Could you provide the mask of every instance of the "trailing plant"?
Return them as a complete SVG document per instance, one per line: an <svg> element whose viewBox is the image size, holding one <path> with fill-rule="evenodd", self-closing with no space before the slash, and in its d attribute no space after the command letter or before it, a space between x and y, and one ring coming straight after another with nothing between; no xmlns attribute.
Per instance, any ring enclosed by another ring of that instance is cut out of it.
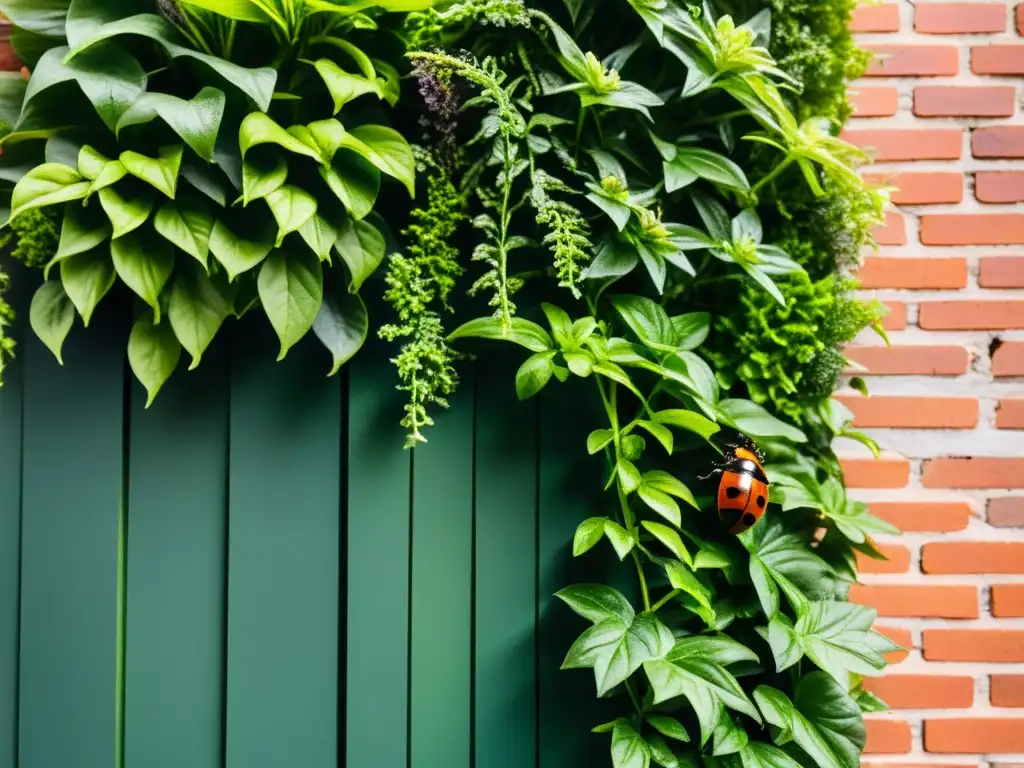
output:
<svg viewBox="0 0 1024 768"><path fill-rule="evenodd" d="M858 551L878 557L871 535L894 530L846 495L830 438L849 429L851 413L829 396L835 344L878 313L849 302L845 279L810 275L774 237L786 187L801 183L814 200L825 200L834 185L857 186L858 151L836 137L826 121L797 109L799 82L779 66L764 46L771 17L757 12L744 25L708 9L664 0L606 4L533 0L497 19L459 3L409 19L419 76L467 93L457 118L461 149L447 174L461 206L447 213L448 228L431 218L431 235L459 226L464 204L473 224L430 248L449 262L458 248L467 276L461 287L488 299L489 312L456 328L447 339L461 349L471 338L513 342L528 353L514 380L520 398L536 397L556 380L591 394L595 416L583 451L605 458L604 501L576 530L572 555L588 559L596 547L609 547L635 576L632 590L597 583L568 586L558 596L590 625L569 649L563 667L593 669L597 695L617 703L620 716L593 729L610 735L610 763L617 768L684 765L855 768L866 737L861 713L884 706L861 689L860 677L880 673L891 642L871 629L875 611L845 601ZM816 330L821 375L793 382L797 428L722 385L742 377L708 342L714 332L730 343L761 332L810 347L810 331L790 322L798 293L830 318L827 330ZM715 510L716 488L706 477L742 437L753 438L764 451L770 498L749 499L761 520L737 536ZM761 325L728 324L737 305ZM440 114L438 99L427 97L428 114ZM408 251L428 238L414 232ZM395 292L395 306L413 291Z"/></svg>
<svg viewBox="0 0 1024 768"><path fill-rule="evenodd" d="M383 177L391 177L413 194L415 160L403 135L380 122L398 99L399 48L377 29L390 22L384 12L416 8L420 0L378 0L350 3L309 0L58 0L40 5L22 0L1 0L0 8L17 26L15 38L32 78L4 77L2 103L20 105L3 142L2 179L17 183L10 195L11 223L28 264L42 267L46 280L33 298L30 319L36 333L58 358L77 314L87 326L99 302L119 282L137 296L139 309L128 343L128 360L152 399L187 351L195 368L225 320L260 306L280 339L280 359L311 329L331 354L333 374L361 345L369 327L359 288L385 257L383 224L373 211ZM50 216L60 217L58 244L52 257L40 241Z"/></svg>

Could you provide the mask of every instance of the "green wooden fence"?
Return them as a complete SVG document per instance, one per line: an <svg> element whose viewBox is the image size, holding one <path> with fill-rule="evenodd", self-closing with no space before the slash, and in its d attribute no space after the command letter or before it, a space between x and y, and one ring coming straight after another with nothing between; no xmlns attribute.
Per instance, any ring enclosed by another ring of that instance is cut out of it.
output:
<svg viewBox="0 0 1024 768"><path fill-rule="evenodd" d="M588 733L604 714L592 701L593 682L586 672L559 672L560 659L582 624L551 596L558 588L585 577L569 555L574 526L594 509L584 494L602 468L580 454L586 432L572 426L581 390L563 390L524 405L514 398L512 354L480 359L421 449L404 452L398 420L402 403L385 349L372 342L338 378L324 378L328 362L313 339L298 345L282 365L266 324L243 321L207 353L197 372L178 372L148 411L124 360L128 311L109 298L87 332L73 330L60 368L40 342L19 330L18 362L8 368L0 395L0 768L561 768L604 765L607 737ZM26 286L16 286L16 305L24 319Z"/></svg>

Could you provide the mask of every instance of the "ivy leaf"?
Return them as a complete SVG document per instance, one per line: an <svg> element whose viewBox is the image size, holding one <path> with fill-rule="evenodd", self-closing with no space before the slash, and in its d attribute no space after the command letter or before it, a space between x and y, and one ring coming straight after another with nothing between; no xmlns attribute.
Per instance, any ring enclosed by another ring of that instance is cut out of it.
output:
<svg viewBox="0 0 1024 768"><path fill-rule="evenodd" d="M578 527L574 535L573 548L573 556L578 557L584 554L595 546L601 539L604 535L605 529L605 523L609 520L604 517L593 517L583 521Z"/></svg>
<svg viewBox="0 0 1024 768"><path fill-rule="evenodd" d="M209 248L218 262L223 266L230 280L234 281L236 277L260 264L275 246L272 234L261 238L259 231L253 232L228 223L220 217L213 226L210 237Z"/></svg>
<svg viewBox="0 0 1024 768"><path fill-rule="evenodd" d="M608 616L587 629L576 641L570 649L562 665L561 669L594 668L598 696L602 696L628 678L645 662L664 657L672 647L673 640L672 632L652 613L643 613L627 621L617 616Z"/></svg>
<svg viewBox="0 0 1024 768"><path fill-rule="evenodd" d="M757 630L766 641L771 649L776 663L776 671L781 672L797 663L803 657L804 653L800 641L794 630L791 621L783 614L777 613L771 619L767 627L758 627Z"/></svg>
<svg viewBox="0 0 1024 768"><path fill-rule="evenodd" d="M132 232L147 221L155 204L155 194L149 190L139 196L126 197L113 187L107 187L99 191L99 199L101 206L112 224L112 238L120 238Z"/></svg>
<svg viewBox="0 0 1024 768"><path fill-rule="evenodd" d="M612 733L611 752L613 768L649 768L651 757L651 751L648 745L640 735L626 719L616 719Z"/></svg>
<svg viewBox="0 0 1024 768"><path fill-rule="evenodd" d="M379 85L375 80L371 80L364 76L356 75L346 72L334 62L329 59L322 58L312 63L326 86L333 100L334 108L332 114L337 115L345 104L363 95L372 94L383 99L383 94Z"/></svg>
<svg viewBox="0 0 1024 768"><path fill-rule="evenodd" d="M782 692L768 686L759 686L754 693L754 698L768 722L792 736L796 742L819 768L859 768L860 755L866 741L866 731L861 713L855 701L840 684L827 674L819 671L803 676L797 686L792 703Z"/></svg>
<svg viewBox="0 0 1024 768"><path fill-rule="evenodd" d="M378 125L363 125L352 130L345 136L343 146L361 155L380 171L398 180L406 187L411 197L415 196L415 163L411 147L401 134L390 128Z"/></svg>
<svg viewBox="0 0 1024 768"><path fill-rule="evenodd" d="M328 119L315 121L305 126L291 126L287 131L292 135L314 150L318 155L323 166L328 167L332 164L334 156L344 143L346 133L342 124L337 119Z"/></svg>
<svg viewBox="0 0 1024 768"><path fill-rule="evenodd" d="M365 342L369 329L368 315L365 305L359 296L344 289L337 280L325 281L323 301L312 326L313 332L332 355L332 367L327 376L334 376L346 362L352 358Z"/></svg>
<svg viewBox="0 0 1024 768"><path fill-rule="evenodd" d="M469 321L450 334L448 338L449 342L464 338L479 338L510 341L526 348L535 353L555 349L554 342L546 330L537 324L520 317L512 317L508 334L504 333L500 319L490 316Z"/></svg>
<svg viewBox="0 0 1024 768"><path fill-rule="evenodd" d="M350 291L357 292L365 280L374 273L384 258L386 250L383 234L374 226L365 220L356 221L351 218L346 218L336 243L335 248L348 267L351 275Z"/></svg>
<svg viewBox="0 0 1024 768"><path fill-rule="evenodd" d="M219 89L207 86L201 89L195 97L189 100L166 94L153 92L142 93L117 121L115 132L118 138L125 128L148 123L159 117L200 157L207 162L212 162L214 149L226 106L226 95Z"/></svg>
<svg viewBox="0 0 1024 768"><path fill-rule="evenodd" d="M761 406L749 400L731 399L719 402L717 410L719 417L724 423L751 437L758 438L780 437L798 443L807 442L807 437L802 431L777 419Z"/></svg>
<svg viewBox="0 0 1024 768"><path fill-rule="evenodd" d="M553 359L556 353L553 349L548 351L536 353L526 360L518 370L515 379L516 392L519 400L526 400L538 394L548 383L554 371Z"/></svg>
<svg viewBox="0 0 1024 768"><path fill-rule="evenodd" d="M756 741L750 743L734 755L724 756L720 761L725 768L801 768L801 764L788 755L785 751L771 744Z"/></svg>
<svg viewBox="0 0 1024 768"><path fill-rule="evenodd" d="M692 558L677 532L671 528L660 523L644 520L642 523L643 527L649 532L678 558L692 568L694 567Z"/></svg>
<svg viewBox="0 0 1024 768"><path fill-rule="evenodd" d="M319 171L322 177L353 219L361 220L371 211L378 195L381 181L381 172L366 159L350 151L345 150L338 152L330 168L320 167Z"/></svg>
<svg viewBox="0 0 1024 768"><path fill-rule="evenodd" d="M251 149L255 147L266 144L274 144L292 153L306 156L320 163L321 159L320 154L314 149L301 141L278 124L268 115L263 112L252 112L243 119L239 132L239 148L244 162Z"/></svg>
<svg viewBox="0 0 1024 768"><path fill-rule="evenodd" d="M695 433L706 439L720 431L720 427L714 422L702 415L693 411L678 409L672 409L656 412L654 418L660 424L674 426Z"/></svg>
<svg viewBox="0 0 1024 768"><path fill-rule="evenodd" d="M672 739L683 742L690 742L689 737L681 723L674 718L664 715L649 715L646 719L648 723L660 733L665 736Z"/></svg>
<svg viewBox="0 0 1024 768"><path fill-rule="evenodd" d="M43 283L36 291L31 302L29 314L30 325L37 336L53 354L59 364L63 365L62 354L62 346L74 323L75 309L60 281L53 280Z"/></svg>
<svg viewBox="0 0 1024 768"><path fill-rule="evenodd" d="M158 210L154 218L154 229L167 240L194 258L206 269L209 244L214 221L207 207L194 198L184 198L177 201L166 201Z"/></svg>
<svg viewBox="0 0 1024 768"><path fill-rule="evenodd" d="M111 236L112 230L111 226L96 207L84 207L75 203L68 203L65 208L58 248L53 258L44 268L44 278L48 278L51 268L66 258L89 251L105 242Z"/></svg>
<svg viewBox="0 0 1024 768"><path fill-rule="evenodd" d="M310 330L319 312L323 298L323 277L321 262L308 252L285 253L279 249L273 251L263 262L258 279L258 291L264 309L282 345L278 360L283 360L289 349Z"/></svg>
<svg viewBox="0 0 1024 768"><path fill-rule="evenodd" d="M679 760L666 743L658 734L654 733L646 736L648 747L650 748L652 761L665 768L681 768L681 764Z"/></svg>
<svg viewBox="0 0 1024 768"><path fill-rule="evenodd" d="M168 197L173 199L176 194L177 181L183 155L183 148L180 144L172 147L164 147L158 150L158 158L151 158L133 151L122 152L119 158L123 166L130 174L146 182Z"/></svg>
<svg viewBox="0 0 1024 768"><path fill-rule="evenodd" d="M232 311L232 302L227 293L194 264L183 264L178 271L171 289L168 305L168 318L177 338L192 358L189 370L195 369L199 364L203 354L218 332L223 322Z"/></svg>
<svg viewBox="0 0 1024 768"><path fill-rule="evenodd" d="M124 283L153 309L153 323L158 325L160 321L160 307L159 296L173 269L175 260L173 247L165 240L138 234L134 232L111 241L111 255L116 272Z"/></svg>
<svg viewBox="0 0 1024 768"><path fill-rule="evenodd" d="M279 248L287 235L300 229L313 217L317 210L317 202L315 197L299 187L286 184L264 197L279 227L275 247Z"/></svg>
<svg viewBox="0 0 1024 768"><path fill-rule="evenodd" d="M127 354L132 371L147 391L146 409L150 406L163 385L175 369L180 359L181 347L173 331L167 324L157 325L148 317L143 317L136 321L129 338Z"/></svg>
<svg viewBox="0 0 1024 768"><path fill-rule="evenodd" d="M849 688L850 673L868 675L879 674L884 668L886 663L882 655L870 647L868 640L873 623L877 615L876 611L865 606L836 601L818 601L811 603L795 625L795 632L804 651L811 660L836 680L845 690Z"/></svg>
<svg viewBox="0 0 1024 768"><path fill-rule="evenodd" d="M700 580L690 568L681 562L669 559L659 562L665 568L671 587L692 597L705 612L713 613L711 602L712 596L710 591Z"/></svg>
<svg viewBox="0 0 1024 768"><path fill-rule="evenodd" d="M284 185L288 174L288 166L284 157L279 154L267 152L251 154L245 158L242 164L242 201L244 207L253 201L264 198Z"/></svg>
<svg viewBox="0 0 1024 768"><path fill-rule="evenodd" d="M27 210L54 205L84 198L89 191L89 183L75 170L59 163L45 163L30 170L17 184L12 192L10 220L14 220Z"/></svg>
<svg viewBox="0 0 1024 768"><path fill-rule="evenodd" d="M855 544L864 544L872 534L900 534L899 529L887 522L871 514L868 505L861 501L846 499L844 503L831 506L825 510L828 517L842 535Z"/></svg>
<svg viewBox="0 0 1024 768"><path fill-rule="evenodd" d="M663 307L647 297L632 295L619 295L611 297L611 303L623 320L643 343L654 348L664 348L675 352L674 331L670 320Z"/></svg>
<svg viewBox="0 0 1024 768"><path fill-rule="evenodd" d="M804 593L821 594L822 586L829 583L831 573L827 564L810 549L806 540L796 533L787 532L779 520L768 518L742 534L739 538L751 555L749 567L751 577L766 615L770 620L779 609L778 587L783 590L795 610L800 611L807 602Z"/></svg>
<svg viewBox="0 0 1024 768"><path fill-rule="evenodd" d="M322 204L318 203L318 210L299 230L299 234L312 251L316 254L321 261L329 261L332 248L334 248L340 233L331 220L337 220L336 216L325 215Z"/></svg>
<svg viewBox="0 0 1024 768"><path fill-rule="evenodd" d="M709 635L694 635L680 638L676 641L670 656L672 660L695 658L708 660L723 666L743 662L759 663L759 657L748 647L728 636L723 634L711 634Z"/></svg>
<svg viewBox="0 0 1024 768"><path fill-rule="evenodd" d="M94 309L114 284L116 276L109 252L105 252L101 249L94 250L67 258L60 262L61 281L67 294L83 319L84 326L88 327Z"/></svg>
<svg viewBox="0 0 1024 768"><path fill-rule="evenodd" d="M625 623L632 623L635 613L628 600L616 590L603 584L580 584L565 588L555 594L578 615L596 624L609 617L617 617Z"/></svg>

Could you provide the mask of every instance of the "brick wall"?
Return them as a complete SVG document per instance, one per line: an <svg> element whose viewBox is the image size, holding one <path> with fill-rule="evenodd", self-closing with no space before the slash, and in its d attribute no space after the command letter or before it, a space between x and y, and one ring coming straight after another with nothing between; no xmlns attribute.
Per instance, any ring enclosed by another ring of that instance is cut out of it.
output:
<svg viewBox="0 0 1024 768"><path fill-rule="evenodd" d="M893 707L893 713L870 718L867 762L891 765L1024 765L1024 186L1024 6L1008 2L946 2L901 0L859 10L854 22L863 45L883 55L854 90L857 117L847 129L848 139L873 151L877 162L869 174L898 186L895 209L879 235L880 252L867 258L861 275L864 286L890 305L891 349L866 336L848 355L865 368L872 396L842 395L857 419L887 450L879 463L844 449L849 484L883 517L902 529L904 536L883 541L889 562L863 561L864 577L852 596L879 609L884 631L909 649L872 688Z"/></svg>

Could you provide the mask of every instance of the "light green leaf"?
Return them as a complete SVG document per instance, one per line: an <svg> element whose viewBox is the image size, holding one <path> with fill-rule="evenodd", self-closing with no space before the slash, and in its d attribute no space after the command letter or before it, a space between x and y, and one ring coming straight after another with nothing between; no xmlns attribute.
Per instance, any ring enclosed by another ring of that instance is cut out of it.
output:
<svg viewBox="0 0 1024 768"><path fill-rule="evenodd" d="M836 601L817 601L810 603L807 609L799 618L794 628L801 646L808 657L847 690L850 684L850 673L865 675L878 675L884 668L886 663L883 656L869 645L869 636L873 623L877 615L876 611L865 606Z"/></svg>
<svg viewBox="0 0 1024 768"><path fill-rule="evenodd" d="M332 191L345 207L351 217L356 220L361 220L371 211L378 195L381 182L381 172L366 159L348 150L342 150L337 153L331 168L320 167L319 172Z"/></svg>
<svg viewBox="0 0 1024 768"><path fill-rule="evenodd" d="M153 309L153 323L160 324L160 307L159 296L173 269L175 259L173 246L165 240L134 232L111 241L111 255L114 267L121 280Z"/></svg>
<svg viewBox="0 0 1024 768"><path fill-rule="evenodd" d="M260 264L272 250L274 245L273 236L265 232L262 238L259 226L255 228L239 226L240 222L230 224L221 217L215 223L211 232L209 247L216 260L224 267L230 280L234 281L236 277Z"/></svg>
<svg viewBox="0 0 1024 768"><path fill-rule="evenodd" d="M253 112L246 116L241 125L239 133L239 147L244 161L252 148L264 144L274 144L292 153L306 156L318 162L322 161L319 153L313 148L301 141L275 122L270 116L262 112Z"/></svg>
<svg viewBox="0 0 1024 768"><path fill-rule="evenodd" d="M188 370L194 370L199 364L203 354L218 332L223 322L232 311L232 304L225 287L219 286L196 265L189 263L180 266L171 289L167 311L170 324L182 346L187 350L192 360ZM222 273L218 280L225 279Z"/></svg>
<svg viewBox="0 0 1024 768"><path fill-rule="evenodd" d="M656 733L651 733L646 735L647 746L650 748L652 761L664 768L682 768L682 764L661 736Z"/></svg>
<svg viewBox="0 0 1024 768"><path fill-rule="evenodd" d="M635 465L630 461L624 458L620 458L616 463L616 472L624 492L628 495L637 490L643 481L641 474Z"/></svg>
<svg viewBox="0 0 1024 768"><path fill-rule="evenodd" d="M154 218L154 227L157 232L170 242L194 258L206 269L209 244L214 221L206 206L194 198L187 197L177 201L168 201L162 204Z"/></svg>
<svg viewBox="0 0 1024 768"><path fill-rule="evenodd" d="M96 207L85 207L74 202L66 204L57 253L44 269L44 277L48 279L51 268L66 258L91 250L106 241L111 235L112 230L108 221Z"/></svg>
<svg viewBox="0 0 1024 768"><path fill-rule="evenodd" d="M609 617L616 617L626 624L632 624L635 613L628 600L613 588L600 584L578 584L563 589L556 593L557 597L567 604L575 613L593 623L597 623Z"/></svg>
<svg viewBox="0 0 1024 768"><path fill-rule="evenodd" d="M332 220L337 220L337 216L329 215L321 202L317 211L299 230L300 236L321 261L329 261L331 252L339 236L339 230L333 225Z"/></svg>
<svg viewBox="0 0 1024 768"><path fill-rule="evenodd" d="M589 455L594 455L602 450L613 441L615 432L609 429L601 429L591 432L587 439L587 447Z"/></svg>
<svg viewBox="0 0 1024 768"><path fill-rule="evenodd" d="M172 147L164 147L159 150L159 157L154 159L132 151L122 152L119 159L126 170L134 176L146 182L168 197L174 199L176 192L177 181L183 155L183 148L180 144Z"/></svg>
<svg viewBox="0 0 1024 768"><path fill-rule="evenodd" d="M63 365L62 354L62 345L74 323L75 309L61 282L56 280L43 283L36 291L32 299L29 314L30 325L37 336L53 354L59 364Z"/></svg>
<svg viewBox="0 0 1024 768"><path fill-rule="evenodd" d="M744 662L751 662L756 663L760 660L756 653L743 644L724 634L706 634L704 635L693 635L677 639L669 658L674 661L692 658L705 659L723 666Z"/></svg>
<svg viewBox="0 0 1024 768"><path fill-rule="evenodd" d="M643 613L628 621L616 616L608 616L585 631L568 651L561 669L594 668L598 696L602 696L616 686L622 683L645 662L664 657L672 647L673 639L672 633L653 613Z"/></svg>
<svg viewBox="0 0 1024 768"><path fill-rule="evenodd" d="M543 327L524 318L516 317L511 318L510 330L507 334L502 331L501 319L490 316L466 322L447 337L449 342L464 338L480 338L510 341L526 348L533 352L541 352L555 348L552 338Z"/></svg>
<svg viewBox="0 0 1024 768"><path fill-rule="evenodd" d="M518 400L526 400L538 394L549 382L554 370L553 358L556 353L553 349L543 352L537 353L528 358L517 371L515 383Z"/></svg>
<svg viewBox="0 0 1024 768"><path fill-rule="evenodd" d="M646 431L660 443L668 455L672 456L674 445L674 439L671 431L666 427L659 423L652 422L645 420L637 420L635 425Z"/></svg>
<svg viewBox="0 0 1024 768"><path fill-rule="evenodd" d="M137 379L142 383L147 392L146 409L150 406L163 385L175 369L180 359L181 347L173 331L167 324L157 325L148 317L141 317L135 324L130 334L127 353L130 366Z"/></svg>
<svg viewBox="0 0 1024 768"><path fill-rule="evenodd" d="M681 723L674 718L664 715L648 715L646 718L647 722L660 733L665 736L672 739L683 742L690 742L689 737Z"/></svg>
<svg viewBox="0 0 1024 768"><path fill-rule="evenodd" d="M795 442L802 443L807 441L806 435L798 429L777 419L761 406L748 400L731 399L721 401L718 405L718 413L721 420L728 425L747 435L756 438L779 437Z"/></svg>
<svg viewBox="0 0 1024 768"><path fill-rule="evenodd" d="M411 148L406 140L394 129L378 125L363 125L352 130L346 135L343 146L361 155L382 172L393 177L405 185L411 197L415 195L415 163Z"/></svg>
<svg viewBox="0 0 1024 768"><path fill-rule="evenodd" d="M706 587L689 567L681 562L673 560L666 560L662 562L672 588L681 591L694 598L699 605L707 611L711 611L711 591Z"/></svg>
<svg viewBox="0 0 1024 768"><path fill-rule="evenodd" d="M710 331L710 315L706 312L695 312L672 317L670 321L675 333L675 342L681 350L692 350L698 348L706 339Z"/></svg>
<svg viewBox="0 0 1024 768"><path fill-rule="evenodd" d="M826 563L811 550L806 539L797 533L787 532L781 521L773 516L769 516L741 535L740 540L751 554L751 577L758 586L753 569L758 568L773 584L757 588L768 618L774 616L774 611L769 612L765 601L772 603L772 586L779 585L796 610L805 603L805 594L815 597L831 596L827 591L832 573Z"/></svg>
<svg viewBox="0 0 1024 768"><path fill-rule="evenodd" d="M694 564L689 553L677 532L671 528L660 523L644 520L642 523L643 527L649 532L678 558L692 568Z"/></svg>
<svg viewBox="0 0 1024 768"><path fill-rule="evenodd" d="M251 154L243 160L242 171L242 203L246 206L253 201L267 196L284 185L288 175L288 168L286 160L281 155L267 152Z"/></svg>
<svg viewBox="0 0 1024 768"><path fill-rule="evenodd" d="M804 654L800 641L793 628L791 621L783 614L779 613L772 618L767 628L757 627L759 633L765 638L769 645L776 663L776 671L781 672L799 662Z"/></svg>
<svg viewBox="0 0 1024 768"><path fill-rule="evenodd" d="M99 248L64 259L60 263L61 281L68 296L75 306L83 320L83 324L88 327L94 309L114 284L116 276L109 252Z"/></svg>
<svg viewBox="0 0 1024 768"><path fill-rule="evenodd" d="M604 535L605 529L605 523L609 520L604 517L593 517L583 521L578 527L574 535L573 548L573 556L578 557L590 550L599 542Z"/></svg>
<svg viewBox="0 0 1024 768"><path fill-rule="evenodd" d="M680 186L670 187L668 183L670 167L674 175L684 175L694 180L699 177L727 188L745 192L751 188L741 167L722 155L706 149L682 146L678 148L674 158L670 162L666 162L666 191L671 192L691 182L684 183Z"/></svg>
<svg viewBox="0 0 1024 768"><path fill-rule="evenodd" d="M265 311L281 342L281 350L277 360L283 359L290 348L309 331L319 313L323 297L323 276L320 262L314 255L307 252L286 253L276 249L264 261L259 273L258 284L259 295Z"/></svg>
<svg viewBox="0 0 1024 768"><path fill-rule="evenodd" d="M659 304L646 297L633 295L619 295L611 297L611 302L623 320L644 344L657 348L667 348L674 351L674 331L667 313Z"/></svg>
<svg viewBox="0 0 1024 768"><path fill-rule="evenodd" d="M644 474L643 483L654 489L684 501L696 509L700 509L692 493L686 485L669 473L661 470L651 470Z"/></svg>
<svg viewBox="0 0 1024 768"><path fill-rule="evenodd" d="M327 119L313 122L305 126L297 125L289 128L288 132L315 151L320 158L322 164L326 167L330 166L337 151L343 146L346 133L341 123L335 119Z"/></svg>
<svg viewBox="0 0 1024 768"><path fill-rule="evenodd" d="M345 104L363 95L372 94L383 99L383 94L379 85L376 80L346 72L334 62L329 59L323 58L313 63L333 99L334 108L332 114L338 114Z"/></svg>
<svg viewBox="0 0 1024 768"><path fill-rule="evenodd" d="M59 163L45 163L32 169L18 182L13 191L11 199L11 221L27 210L54 205L84 198L89 191L89 183L75 170Z"/></svg>
<svg viewBox="0 0 1024 768"><path fill-rule="evenodd" d="M749 563L749 573L764 612L769 619L773 618L779 611L780 603L778 588L770 572L760 558L752 554Z"/></svg>
<svg viewBox="0 0 1024 768"><path fill-rule="evenodd" d="M677 526L681 525L681 514L679 506L669 495L641 481L637 491L639 497L646 505L667 520Z"/></svg>
<svg viewBox="0 0 1024 768"><path fill-rule="evenodd" d="M278 225L278 231L275 247L280 247L284 239L288 234L299 230L313 217L317 210L317 202L315 197L301 188L293 185L286 184L267 195L265 199Z"/></svg>
<svg viewBox="0 0 1024 768"><path fill-rule="evenodd" d="M206 10L232 20L254 22L266 24L269 20L268 16L260 10L258 4L252 0L178 0L183 4Z"/></svg>
<svg viewBox="0 0 1024 768"><path fill-rule="evenodd" d="M656 412L654 418L658 423L683 429L697 434L706 439L720 431L720 427L714 422L697 412L678 409L671 409Z"/></svg>
<svg viewBox="0 0 1024 768"><path fill-rule="evenodd" d="M365 343L369 329L368 315L365 305L359 296L348 291L336 281L325 281L323 301L312 327L314 333L332 356L332 367L328 375L333 376Z"/></svg>
<svg viewBox="0 0 1024 768"><path fill-rule="evenodd" d="M630 531L628 531L616 522L612 520L606 520L604 526L604 532L615 550L620 560L623 560L632 550L636 543L636 540Z"/></svg>
<svg viewBox="0 0 1024 768"><path fill-rule="evenodd" d="M148 123L159 117L198 155L207 162L212 162L214 149L226 105L226 97L223 91L210 87L203 87L191 101L163 93L149 92L142 94L120 118L116 126L116 133L119 138L124 128Z"/></svg>
<svg viewBox="0 0 1024 768"><path fill-rule="evenodd" d="M651 757L650 749L648 745L640 735L627 720L619 719L615 723L612 733L611 754L613 768L649 768Z"/></svg>
<svg viewBox="0 0 1024 768"><path fill-rule="evenodd" d="M341 229L335 248L348 267L351 275L350 291L357 293L364 281L374 273L384 258L386 248L383 234L367 221L355 221L348 216Z"/></svg>

